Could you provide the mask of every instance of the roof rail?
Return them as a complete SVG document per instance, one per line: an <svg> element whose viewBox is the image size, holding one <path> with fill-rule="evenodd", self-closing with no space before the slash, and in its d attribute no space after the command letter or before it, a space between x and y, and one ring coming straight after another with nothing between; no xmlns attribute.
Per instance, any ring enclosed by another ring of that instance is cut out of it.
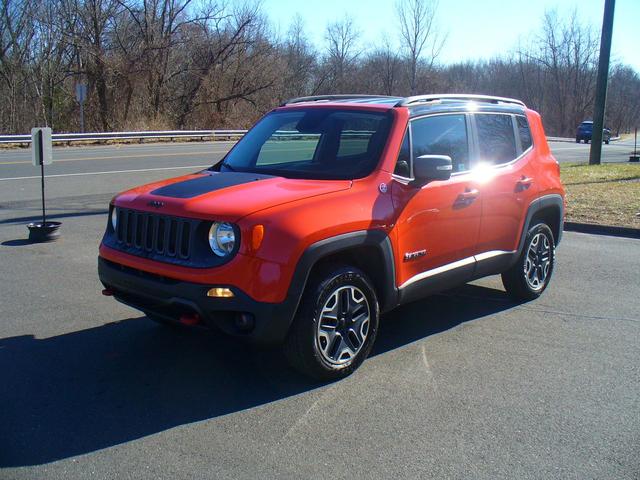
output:
<svg viewBox="0 0 640 480"><path fill-rule="evenodd" d="M526 108L526 105L521 101L516 99L485 95L463 94L435 94L431 95L421 95L408 97L401 100L395 105L396 107L413 105L413 104L439 101L444 100L465 100L489 103L500 103L515 104Z"/></svg>
<svg viewBox="0 0 640 480"><path fill-rule="evenodd" d="M396 97L383 95L352 94L338 94L336 95L321 95L301 97L293 98L286 101L280 105L283 106L290 104L309 102L322 101L345 100L375 99L384 98L400 98Z"/></svg>

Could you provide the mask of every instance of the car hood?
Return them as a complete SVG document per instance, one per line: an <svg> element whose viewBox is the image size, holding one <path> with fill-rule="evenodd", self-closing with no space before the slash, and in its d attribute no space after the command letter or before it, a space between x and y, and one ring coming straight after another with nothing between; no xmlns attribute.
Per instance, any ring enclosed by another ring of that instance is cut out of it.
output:
<svg viewBox="0 0 640 480"><path fill-rule="evenodd" d="M145 211L156 211L163 214L208 219L214 218L234 222L245 216L264 209L306 198L330 193L350 188L352 182L348 180L319 180L289 179L281 177L241 172L223 172L203 171L197 173L145 185L121 193L114 200L115 206Z"/></svg>

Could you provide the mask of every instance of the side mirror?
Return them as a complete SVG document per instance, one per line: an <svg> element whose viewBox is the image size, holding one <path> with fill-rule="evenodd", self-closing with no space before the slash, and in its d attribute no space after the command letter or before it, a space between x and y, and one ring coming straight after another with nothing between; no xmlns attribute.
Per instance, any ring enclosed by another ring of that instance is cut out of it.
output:
<svg viewBox="0 0 640 480"><path fill-rule="evenodd" d="M421 186L433 180L448 180L450 177L453 169L451 157L444 155L423 155L414 159L414 173L415 183Z"/></svg>

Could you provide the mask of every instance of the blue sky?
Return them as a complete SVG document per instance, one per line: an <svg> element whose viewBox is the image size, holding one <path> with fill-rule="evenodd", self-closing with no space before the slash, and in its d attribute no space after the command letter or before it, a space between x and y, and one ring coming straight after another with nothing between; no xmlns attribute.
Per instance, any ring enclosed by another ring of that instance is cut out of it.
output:
<svg viewBox="0 0 640 480"><path fill-rule="evenodd" d="M449 35L440 60L446 63L467 59L488 58L504 53L515 48L520 39L525 40L540 28L542 17L546 9L556 8L561 15L568 14L576 7L583 22L589 22L599 31L602 21L604 0L526 0L440 0L439 14L440 24ZM361 32L361 48L378 44L386 34L392 42L397 42L397 23L395 15L395 0L262 0L264 10L274 24L281 32L285 32L296 12L302 16L310 38L317 46L322 44L327 23L342 18L346 14L352 16ZM640 0L617 0L616 5L612 51L613 59L631 65L640 73Z"/></svg>

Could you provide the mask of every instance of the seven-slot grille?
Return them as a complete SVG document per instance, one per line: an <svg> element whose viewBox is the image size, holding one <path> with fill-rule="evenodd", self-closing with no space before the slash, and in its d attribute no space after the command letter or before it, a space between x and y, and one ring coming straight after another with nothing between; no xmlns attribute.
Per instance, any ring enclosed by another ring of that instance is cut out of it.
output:
<svg viewBox="0 0 640 480"><path fill-rule="evenodd" d="M142 212L120 208L117 208L117 225L116 236L118 243L129 248L133 248L150 253L160 255L188 260L191 255L191 246L195 225L194 221L182 218L165 216L146 212Z"/></svg>

